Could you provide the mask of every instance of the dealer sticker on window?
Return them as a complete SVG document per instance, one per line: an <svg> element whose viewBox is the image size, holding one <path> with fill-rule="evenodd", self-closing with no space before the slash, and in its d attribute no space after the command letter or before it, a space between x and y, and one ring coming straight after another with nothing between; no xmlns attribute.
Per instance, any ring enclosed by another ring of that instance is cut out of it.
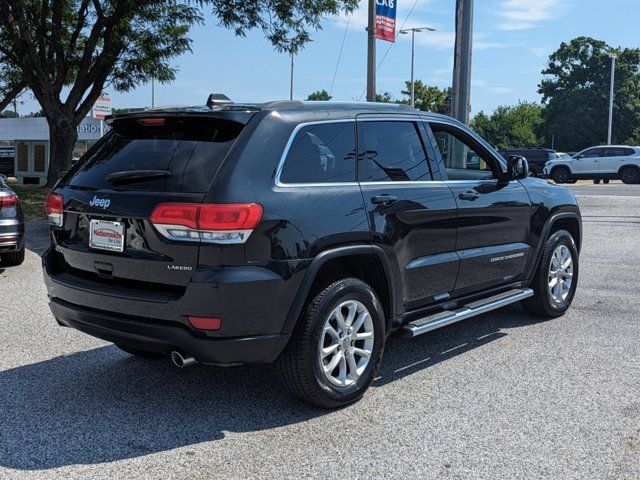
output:
<svg viewBox="0 0 640 480"><path fill-rule="evenodd" d="M123 223L119 222L114 222L99 220L91 220L90 225L90 233L89 246L92 248L112 251L123 252L124 246L125 227Z"/></svg>

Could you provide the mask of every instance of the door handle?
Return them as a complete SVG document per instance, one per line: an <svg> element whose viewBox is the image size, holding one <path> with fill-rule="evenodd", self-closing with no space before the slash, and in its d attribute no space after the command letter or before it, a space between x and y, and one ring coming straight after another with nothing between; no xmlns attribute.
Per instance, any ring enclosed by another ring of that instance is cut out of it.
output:
<svg viewBox="0 0 640 480"><path fill-rule="evenodd" d="M474 201L479 198L479 194L476 192L472 191L468 191L459 194L459 199L463 200Z"/></svg>
<svg viewBox="0 0 640 480"><path fill-rule="evenodd" d="M372 204L381 205L389 205L397 201L398 201L398 197L386 194L380 194L382 195L378 195L371 198L371 202Z"/></svg>

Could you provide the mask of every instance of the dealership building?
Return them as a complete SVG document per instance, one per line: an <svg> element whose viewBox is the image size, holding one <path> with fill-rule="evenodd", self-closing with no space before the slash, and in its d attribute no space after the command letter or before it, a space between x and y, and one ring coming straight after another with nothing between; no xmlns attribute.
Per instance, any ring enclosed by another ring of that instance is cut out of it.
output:
<svg viewBox="0 0 640 480"><path fill-rule="evenodd" d="M13 147L14 156L13 165L13 174L17 179L19 184L37 184L44 185L46 182L50 153L49 128L45 117L31 117L29 118L0 118L0 147ZM79 158L101 137L101 120L94 118L86 117L77 128L78 134L78 140L74 149L73 158ZM104 124L102 133L106 133L108 126Z"/></svg>

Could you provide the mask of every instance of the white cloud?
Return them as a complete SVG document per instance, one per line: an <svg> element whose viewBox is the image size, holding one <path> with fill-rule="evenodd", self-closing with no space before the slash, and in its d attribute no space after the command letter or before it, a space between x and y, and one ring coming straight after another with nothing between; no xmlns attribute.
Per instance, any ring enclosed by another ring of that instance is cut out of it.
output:
<svg viewBox="0 0 640 480"><path fill-rule="evenodd" d="M497 27L503 30L520 30L534 28L541 22L552 19L556 17L565 10L566 6L565 0L501 0L498 7L503 10L497 13L505 20Z"/></svg>

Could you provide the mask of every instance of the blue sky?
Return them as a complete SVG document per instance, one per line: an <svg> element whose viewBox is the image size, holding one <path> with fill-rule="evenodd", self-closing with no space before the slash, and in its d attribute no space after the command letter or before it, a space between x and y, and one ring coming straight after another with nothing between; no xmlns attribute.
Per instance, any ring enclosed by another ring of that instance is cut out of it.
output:
<svg viewBox="0 0 640 480"><path fill-rule="evenodd" d="M472 114L482 110L489 112L499 105L515 103L519 100L538 101L537 86L548 55L562 43L582 34L601 39L614 46L632 47L640 46L637 23L640 13L640 0L475 0L474 48L472 87ZM170 84L156 86L156 104L203 104L209 92L223 92L235 101L255 102L289 98L289 57L276 52L260 32L251 32L246 39L235 37L233 33L218 26L214 18L208 18L206 25L192 29L193 52L174 60L179 70L176 80ZM346 16L325 20L323 30L313 34L313 40L296 59L295 80L295 97L302 99L314 90L330 88L343 36L346 30L346 42L332 94L335 100L350 100L359 98L365 87L366 57L366 0L348 21ZM416 34L416 78L440 87L450 86L452 77L455 0L419 0L404 27L431 26L438 30ZM410 77L410 36L400 36L378 70L378 91L388 91L398 97L405 80ZM149 106L151 102L151 87L146 85L124 95L108 91L115 107ZM398 0L398 28L405 20L415 0ZM28 101L19 109L23 114L38 108L34 102ZM378 40L378 61L391 44Z"/></svg>

